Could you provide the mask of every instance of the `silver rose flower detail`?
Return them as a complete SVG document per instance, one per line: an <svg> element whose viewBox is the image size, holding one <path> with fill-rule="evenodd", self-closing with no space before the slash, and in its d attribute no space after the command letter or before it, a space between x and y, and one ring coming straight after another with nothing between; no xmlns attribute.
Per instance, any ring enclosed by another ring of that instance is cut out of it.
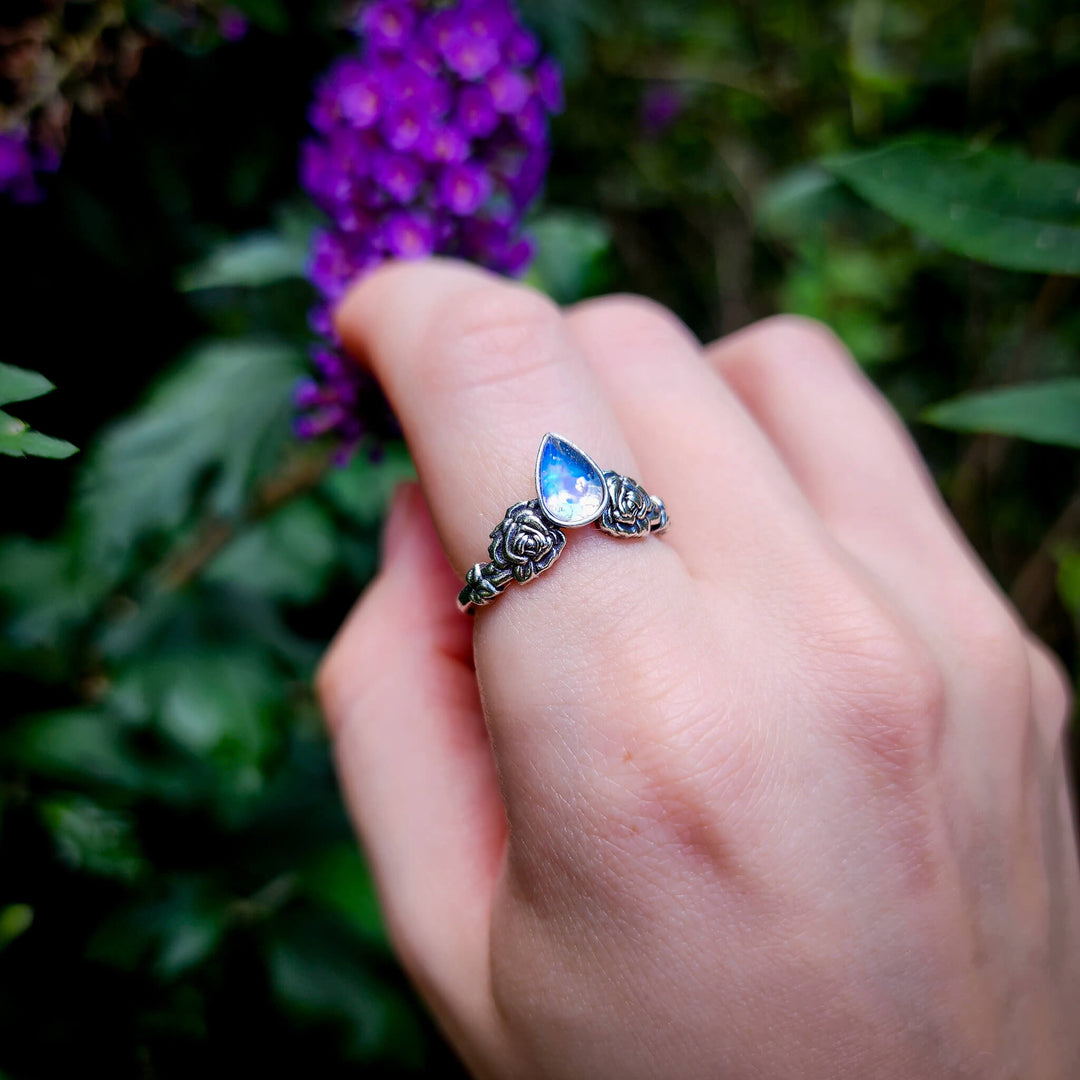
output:
<svg viewBox="0 0 1080 1080"><path fill-rule="evenodd" d="M652 497L632 478L609 471L604 474L608 492L608 502L597 524L604 531L618 537L630 537L642 535L665 528L668 518L662 502Z"/></svg>
<svg viewBox="0 0 1080 1080"><path fill-rule="evenodd" d="M561 553L566 539L565 533L542 515L537 499L517 503L508 509L503 520L492 532L488 551L491 562L500 569L509 571L517 581L524 582L547 569Z"/></svg>

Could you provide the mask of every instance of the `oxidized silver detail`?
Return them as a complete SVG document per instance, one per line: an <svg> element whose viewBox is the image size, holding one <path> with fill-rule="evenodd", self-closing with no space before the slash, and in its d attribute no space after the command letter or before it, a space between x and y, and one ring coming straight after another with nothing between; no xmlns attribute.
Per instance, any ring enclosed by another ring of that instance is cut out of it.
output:
<svg viewBox="0 0 1080 1080"><path fill-rule="evenodd" d="M466 575L466 583L457 600L462 610L471 610L494 600L512 580L524 583L549 568L562 552L566 539L564 530L548 520L541 512L539 499L518 502L508 509L504 518L490 534L489 562L475 564Z"/></svg>
<svg viewBox="0 0 1080 1080"><path fill-rule="evenodd" d="M495 600L512 581L527 582L547 570L562 553L566 540L565 529L573 526L558 524L546 515L540 497L514 504L490 534L489 562L475 564L468 572L458 599L459 609L468 613ZM636 480L607 470L603 475L605 494L602 511L595 521L596 527L614 537L631 538L660 532L668 526L668 516L662 499L650 496ZM567 440L562 440L580 453L591 463L591 459ZM537 466L537 484L539 489L541 475Z"/></svg>
<svg viewBox="0 0 1080 1080"><path fill-rule="evenodd" d="M608 471L603 474L609 495L604 508L597 522L598 529L617 537L633 537L662 531L668 526L668 517L662 500L651 496L632 478Z"/></svg>

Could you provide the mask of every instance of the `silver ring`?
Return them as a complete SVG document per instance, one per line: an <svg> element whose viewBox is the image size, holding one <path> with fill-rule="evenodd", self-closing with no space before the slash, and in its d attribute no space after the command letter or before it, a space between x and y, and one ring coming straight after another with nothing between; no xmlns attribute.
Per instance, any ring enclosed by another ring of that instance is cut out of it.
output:
<svg viewBox="0 0 1080 1080"><path fill-rule="evenodd" d="M632 478L600 469L590 456L567 439L549 432L542 438L537 455L535 472L536 498L513 504L490 535L489 562L475 564L468 572L457 602L461 611L468 613L495 600L511 582L525 583L548 569L560 556L566 541L565 529L595 524L601 530L618 538L637 537L664 531L669 521L662 499L651 496Z"/></svg>

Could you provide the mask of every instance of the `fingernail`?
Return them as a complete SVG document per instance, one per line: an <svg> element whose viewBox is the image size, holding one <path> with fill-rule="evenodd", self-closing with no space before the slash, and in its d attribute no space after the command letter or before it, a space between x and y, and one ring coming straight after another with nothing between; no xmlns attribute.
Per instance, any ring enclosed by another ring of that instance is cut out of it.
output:
<svg viewBox="0 0 1080 1080"><path fill-rule="evenodd" d="M419 489L416 483L407 481L399 484L393 493L383 529L381 543L380 565L385 566L392 560L403 545L409 532L410 523L415 513L416 500L419 496Z"/></svg>

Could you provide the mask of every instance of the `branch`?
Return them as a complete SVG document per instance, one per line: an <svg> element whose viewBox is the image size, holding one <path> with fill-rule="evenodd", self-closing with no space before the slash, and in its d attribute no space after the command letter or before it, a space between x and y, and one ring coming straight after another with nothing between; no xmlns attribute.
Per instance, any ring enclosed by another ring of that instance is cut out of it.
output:
<svg viewBox="0 0 1080 1080"><path fill-rule="evenodd" d="M1011 599L1030 628L1041 637L1048 640L1053 636L1052 630L1059 604L1057 586L1058 554L1061 549L1080 541L1080 491L1076 491L1059 517L1047 532L1035 553L1030 557L1016 577L1010 591Z"/></svg>
<svg viewBox="0 0 1080 1080"><path fill-rule="evenodd" d="M770 102L775 94L769 82L742 66L734 64L698 63L675 57L642 58L627 64L606 54L611 50L601 50L599 59L604 72L612 76L650 82L694 83L718 86L739 91Z"/></svg>
<svg viewBox="0 0 1080 1080"><path fill-rule="evenodd" d="M197 577L232 539L246 527L268 516L281 507L316 487L327 471L331 458L329 451L320 454L300 453L286 460L280 469L265 480L255 493L250 503L237 520L227 520L217 517L208 517L196 527L194 536L176 545L150 573L149 578L160 591L169 592L182 588Z"/></svg>

